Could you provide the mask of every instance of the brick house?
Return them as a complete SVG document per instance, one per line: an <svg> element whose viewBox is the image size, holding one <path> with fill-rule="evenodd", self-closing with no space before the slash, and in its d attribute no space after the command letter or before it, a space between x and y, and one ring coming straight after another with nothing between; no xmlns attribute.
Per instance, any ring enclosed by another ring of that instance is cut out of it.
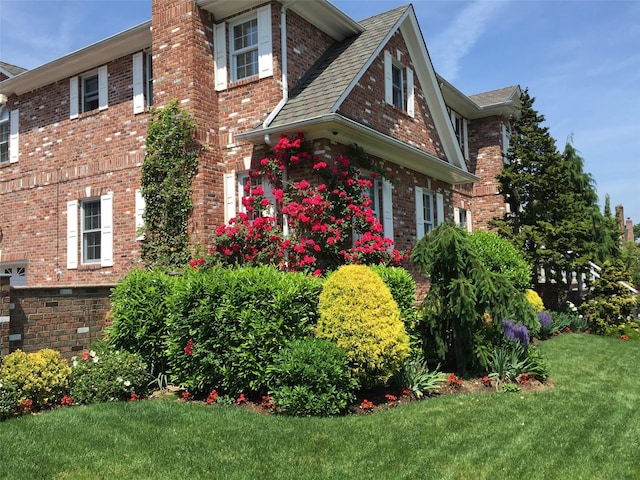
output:
<svg viewBox="0 0 640 480"><path fill-rule="evenodd" d="M303 2L192 0L152 0L152 20L27 72L0 63L0 271L15 287L13 295L36 289L48 300L18 316L0 312L13 334L11 348L40 346L47 338L36 322L62 310L56 295L90 295L109 290L139 259L141 239L137 233L145 206L139 192L149 106L161 106L174 98L198 121L198 140L206 147L199 157L199 170L195 180L190 232L192 243L207 246L214 228L234 216L241 207L242 186L248 171L283 134L303 133L317 155L331 159L355 142L399 180L394 186L383 180L371 191L386 237L392 238L399 249L411 248L419 238L442 221L452 220L471 229L486 228L486 220L505 211L494 177L500 169L509 132L509 117L516 112L520 89L516 86L467 97L434 72L413 8L408 5L356 22L325 0ZM66 311L70 320L64 341L77 348L92 338L86 330L101 330L103 317ZM96 317L89 327L87 317Z"/></svg>

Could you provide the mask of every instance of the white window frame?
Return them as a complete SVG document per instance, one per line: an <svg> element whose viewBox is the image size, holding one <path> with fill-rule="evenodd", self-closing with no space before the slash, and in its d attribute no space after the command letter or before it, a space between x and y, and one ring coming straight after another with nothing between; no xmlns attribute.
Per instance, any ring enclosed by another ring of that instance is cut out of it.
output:
<svg viewBox="0 0 640 480"><path fill-rule="evenodd" d="M246 208L242 202L242 199L245 195L244 186L246 181L250 180L254 189L258 185L262 186L264 192L264 196L271 201L272 207L264 209L260 212L260 216L266 216L271 217L275 216L275 197L273 194L273 185L263 177L251 178L247 171L237 173L234 171L224 174L225 217L225 225L239 213L247 213ZM254 213L253 218L257 215Z"/></svg>
<svg viewBox="0 0 640 480"><path fill-rule="evenodd" d="M69 82L70 88L70 119L78 118L80 112L84 113L96 110L101 111L108 108L108 69L105 64L96 70L85 73L79 76L71 77ZM98 106L89 110L85 109L85 81L97 75L98 82Z"/></svg>
<svg viewBox="0 0 640 480"><path fill-rule="evenodd" d="M27 267L26 263L4 263L1 268L0 271L6 275L10 275L10 285L15 287L16 286L27 286Z"/></svg>
<svg viewBox="0 0 640 480"><path fill-rule="evenodd" d="M67 269L78 269L79 245L82 246L80 257L83 265L99 265L103 267L109 267L113 266L113 193L108 193L99 197L74 200L67 202ZM92 259L86 262L86 257L84 237L84 205L89 202L99 201L101 221L100 232L101 251L99 259ZM81 219L77 218L80 213Z"/></svg>
<svg viewBox="0 0 640 480"><path fill-rule="evenodd" d="M132 55L133 87L133 110L135 114L144 112L146 107L153 105L153 89L152 66L152 55L148 52L139 52Z"/></svg>
<svg viewBox="0 0 640 480"><path fill-rule="evenodd" d="M231 59L231 80L235 82L258 75L259 71L259 30L257 14L251 16L242 18L229 23L229 51ZM238 49L235 48L235 29L250 22L255 22L255 42ZM250 62L253 65L251 74L245 74L240 77L238 70L238 57L240 56L255 53L255 61Z"/></svg>
<svg viewBox="0 0 640 480"><path fill-rule="evenodd" d="M391 53L385 50L384 55L385 98L386 103L406 112L411 117L415 117L415 89L414 84L413 71L397 60L392 57ZM400 73L400 86L394 80L394 72ZM399 93L400 99L397 98Z"/></svg>
<svg viewBox="0 0 640 480"><path fill-rule="evenodd" d="M96 264L101 262L102 252L102 212L100 198L92 198L88 199L83 199L80 204L81 220L81 240L82 263L85 264ZM86 210L89 205L97 205L100 211L99 214L99 221L100 225L96 228L88 228L85 223L86 219ZM97 237L100 243L99 245L100 253L96 258L88 258L89 248L95 248L97 243L98 242L88 245L87 236L99 233Z"/></svg>
<svg viewBox="0 0 640 480"><path fill-rule="evenodd" d="M420 187L415 187L416 211L416 239L418 240L435 228L434 193L430 190ZM427 203L425 206L425 199Z"/></svg>
<svg viewBox="0 0 640 480"><path fill-rule="evenodd" d="M468 132L468 123L467 119L462 116L458 113L451 109L450 115L453 128L454 132L458 143L464 156L465 160L469 160Z"/></svg>
<svg viewBox="0 0 640 480"><path fill-rule="evenodd" d="M10 141L10 117L8 109L5 105L1 105L0 108L0 164L9 163L10 155L9 149Z"/></svg>
<svg viewBox="0 0 640 480"><path fill-rule="evenodd" d="M83 113L99 109L100 103L100 85L98 73L97 71L80 76L81 94L80 98L81 112ZM96 87L95 91L87 92L87 83L95 78ZM95 102L95 107L91 108L86 105L90 102Z"/></svg>
<svg viewBox="0 0 640 480"><path fill-rule="evenodd" d="M458 226L466 229L470 233L472 233L472 228L471 211L464 208L460 208L456 207L454 210L454 223Z"/></svg>

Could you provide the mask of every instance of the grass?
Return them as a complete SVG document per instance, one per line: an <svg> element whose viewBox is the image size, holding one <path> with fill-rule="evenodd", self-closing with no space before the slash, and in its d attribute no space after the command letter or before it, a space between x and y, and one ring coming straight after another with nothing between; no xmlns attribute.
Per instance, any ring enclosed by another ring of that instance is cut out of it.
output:
<svg viewBox="0 0 640 480"><path fill-rule="evenodd" d="M542 343L540 347L549 365L555 388L534 393L449 395L417 402L371 415L324 419L267 416L239 408L212 407L202 404L161 401L108 404L69 408L0 423L0 478L19 479L205 478L210 479L561 479L638 479L640 472L636 449L640 442L640 374L637 367L640 343L580 334L568 334Z"/></svg>

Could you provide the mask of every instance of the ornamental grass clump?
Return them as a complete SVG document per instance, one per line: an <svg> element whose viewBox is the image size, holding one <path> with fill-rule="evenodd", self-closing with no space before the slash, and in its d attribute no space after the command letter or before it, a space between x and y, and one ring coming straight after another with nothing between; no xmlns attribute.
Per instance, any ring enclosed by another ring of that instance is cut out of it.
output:
<svg viewBox="0 0 640 480"><path fill-rule="evenodd" d="M396 372L401 368L403 361L409 354L409 340L400 316L398 306L382 279L368 267L361 265L348 265L340 268L328 278L323 287L319 302L319 312L320 316L315 333L317 337L331 340L346 351L353 377L364 387L384 384Z"/></svg>

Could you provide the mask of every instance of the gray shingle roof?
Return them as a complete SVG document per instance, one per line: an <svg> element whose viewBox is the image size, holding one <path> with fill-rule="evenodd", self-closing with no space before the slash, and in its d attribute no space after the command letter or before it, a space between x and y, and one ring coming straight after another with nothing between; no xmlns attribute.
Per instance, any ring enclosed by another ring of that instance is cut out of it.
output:
<svg viewBox="0 0 640 480"><path fill-rule="evenodd" d="M17 66L4 62L0 62L0 67L15 76L26 71L27 69Z"/></svg>
<svg viewBox="0 0 640 480"><path fill-rule="evenodd" d="M336 103L396 23L410 6L402 6L387 12L379 14L359 22L366 30L359 35L334 44L327 51L291 91L287 103L275 118L270 126L280 126L308 118L312 118L331 113Z"/></svg>
<svg viewBox="0 0 640 480"><path fill-rule="evenodd" d="M512 100L519 87L515 85L507 87L469 96L470 101L471 100L480 107L484 107L508 102Z"/></svg>

